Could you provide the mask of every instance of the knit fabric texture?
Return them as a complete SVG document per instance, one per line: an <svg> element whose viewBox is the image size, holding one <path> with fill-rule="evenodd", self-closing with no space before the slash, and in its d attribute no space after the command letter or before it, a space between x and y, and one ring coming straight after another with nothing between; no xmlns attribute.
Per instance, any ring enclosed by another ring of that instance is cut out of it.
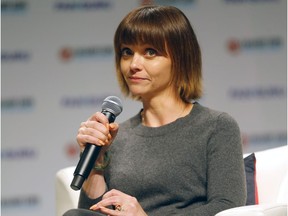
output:
<svg viewBox="0 0 288 216"><path fill-rule="evenodd" d="M108 190L115 189L136 197L147 214L153 216L167 215L212 216L221 211L230 208L245 205L246 199L246 186L240 130L236 121L226 113L213 110L203 106L196 102L188 115L162 127L146 127L142 125L140 112L128 120L120 124L118 134L110 148L111 154L111 161L104 174ZM85 208L99 200L91 200L82 191L78 207Z"/></svg>

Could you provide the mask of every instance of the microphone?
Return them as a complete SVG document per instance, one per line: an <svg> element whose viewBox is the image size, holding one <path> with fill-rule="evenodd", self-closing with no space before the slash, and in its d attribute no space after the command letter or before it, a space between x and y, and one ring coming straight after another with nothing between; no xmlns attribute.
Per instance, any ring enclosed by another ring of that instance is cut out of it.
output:
<svg viewBox="0 0 288 216"><path fill-rule="evenodd" d="M74 177L72 181L70 186L73 190L77 190L81 189L83 183L88 177L92 169L101 149L101 147L99 146L87 143L80 159L74 172ZM121 100L118 97L114 96L110 96L106 98L105 98L102 104L102 109L101 113L103 113L108 119L109 123L110 123L114 122L117 116L121 113L123 109Z"/></svg>

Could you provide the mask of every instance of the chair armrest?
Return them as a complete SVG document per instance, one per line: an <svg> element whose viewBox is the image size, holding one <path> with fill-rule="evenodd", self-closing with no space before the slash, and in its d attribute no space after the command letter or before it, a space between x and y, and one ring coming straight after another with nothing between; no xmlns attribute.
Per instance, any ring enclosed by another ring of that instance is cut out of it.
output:
<svg viewBox="0 0 288 216"><path fill-rule="evenodd" d="M73 173L75 169L74 165L73 167L69 167L59 170L56 175L56 215L58 216L62 216L66 211L70 209L77 208L79 199L80 191L74 191L73 189L69 188L73 178Z"/></svg>
<svg viewBox="0 0 288 216"><path fill-rule="evenodd" d="M267 204L253 205L238 207L225 210L215 215L216 216L287 216L287 204L278 204L274 203L276 204Z"/></svg>

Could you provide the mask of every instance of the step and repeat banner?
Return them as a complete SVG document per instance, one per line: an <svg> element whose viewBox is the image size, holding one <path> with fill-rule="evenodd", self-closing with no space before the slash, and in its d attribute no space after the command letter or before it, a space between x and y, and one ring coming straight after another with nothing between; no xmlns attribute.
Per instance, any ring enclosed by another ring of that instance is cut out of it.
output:
<svg viewBox="0 0 288 216"><path fill-rule="evenodd" d="M124 0L1 0L1 7L1 156L1 211L3 216L48 216L55 215L55 174L59 169L78 164L79 152L76 142L76 136L80 123L88 118L93 112L100 111L103 99L110 95L119 96L123 101L124 112L116 119L120 123L140 110L141 104L122 97L115 78L113 43L114 32L121 19L133 8L149 3L175 6L181 9L191 21L199 40L203 52L204 96L199 102L206 106L229 113L238 121L242 132L244 152L251 152L287 144L287 72L286 67L287 23L287 0L156 0L152 1Z"/></svg>

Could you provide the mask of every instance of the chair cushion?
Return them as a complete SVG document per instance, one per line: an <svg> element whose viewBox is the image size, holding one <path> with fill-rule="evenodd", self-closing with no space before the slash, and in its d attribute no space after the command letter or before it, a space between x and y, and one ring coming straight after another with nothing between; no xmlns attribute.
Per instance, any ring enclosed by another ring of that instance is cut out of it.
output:
<svg viewBox="0 0 288 216"><path fill-rule="evenodd" d="M225 210L216 214L215 216L287 216L287 204L260 204L258 205L254 205L238 207L230 209Z"/></svg>

